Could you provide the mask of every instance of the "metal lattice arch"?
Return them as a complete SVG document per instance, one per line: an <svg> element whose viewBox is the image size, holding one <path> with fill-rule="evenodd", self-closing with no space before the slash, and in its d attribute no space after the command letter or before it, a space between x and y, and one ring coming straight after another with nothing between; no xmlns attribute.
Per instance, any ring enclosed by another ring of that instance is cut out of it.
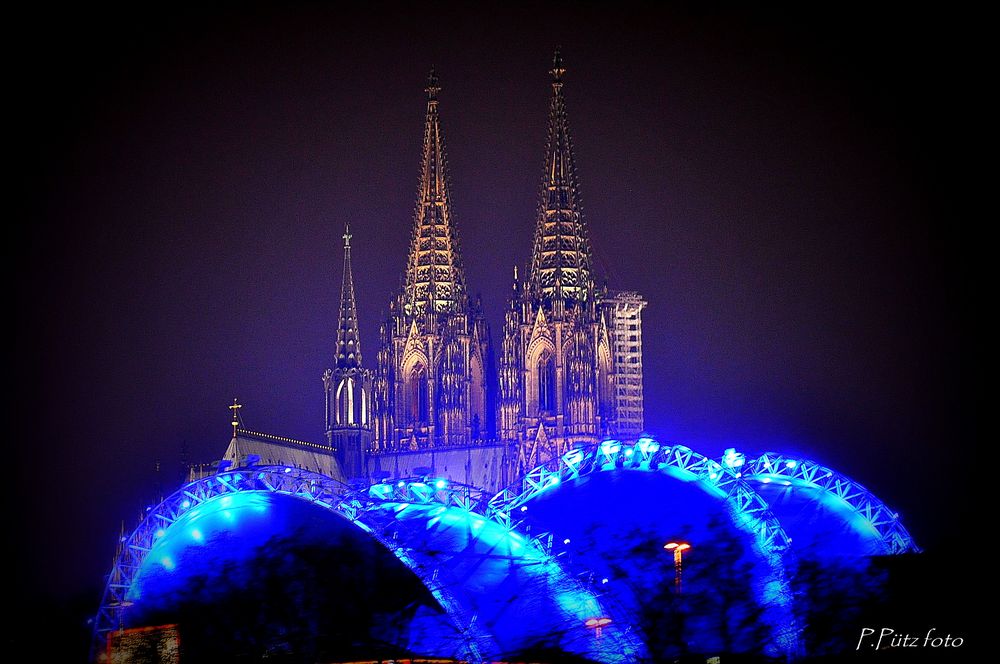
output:
<svg viewBox="0 0 1000 664"><path fill-rule="evenodd" d="M853 521L860 526L859 530L875 542L872 554L891 555L921 551L901 522L898 514L862 485L846 476L810 459L773 452L768 452L744 461L741 455L732 452L720 461L720 465L735 464L743 479L756 485L759 491L778 489L794 493L807 491L824 499L833 506L833 513L846 522ZM782 523L789 528L793 526L793 516L782 517Z"/></svg>
<svg viewBox="0 0 1000 664"><path fill-rule="evenodd" d="M566 574L538 540L525 537L511 529L509 521L493 519L477 510L487 511L487 500L479 490L438 478L406 478L383 482L363 489L353 489L324 475L288 467L252 467L211 476L188 484L151 509L136 529L123 541L108 580L95 624L93 656L103 652L110 631L118 629L130 604L127 596L148 554L174 523L204 504L241 493L254 492L288 496L330 511L372 536L416 574L444 610L461 638L458 651L461 658L474 663L493 658L504 650L475 610L475 599L467 597L451 566L445 565L421 545L435 524L459 524L473 536L493 538L487 548L492 551L502 545L505 565L517 560L525 572L517 581L523 587L525 578L542 577L541 585L556 596L555 601L574 624L582 624L584 618L604 611L595 595ZM596 642L592 639L568 640L567 647L603 661L628 661L640 647L631 636L622 634ZM487 555L469 562L465 567L476 571L489 569ZM513 606L508 610L514 614L525 606Z"/></svg>
<svg viewBox="0 0 1000 664"><path fill-rule="evenodd" d="M741 475L739 471L711 459L683 445L663 445L650 438L641 438L633 446L611 439L594 446L572 450L529 471L515 484L499 492L490 500L488 514L512 527L519 526L519 509L538 495L565 482L596 472L626 469L666 473L686 481L693 481L703 490L725 502L739 527L752 534L761 552L766 555L782 554L788 547L790 540L777 519L771 514L768 504Z"/></svg>
<svg viewBox="0 0 1000 664"><path fill-rule="evenodd" d="M662 444L648 436L631 443L613 440L572 450L529 471L519 480L490 499L488 514L513 528L530 532L530 527L557 528L554 524L533 523L528 511L532 501L591 475L617 473L627 483L639 479L635 470L647 475L663 475L695 487L722 504L734 528L749 536L765 569L754 581L759 600L773 608L769 623L773 629L775 657L796 649L797 637L791 612L791 594L786 569L791 540L765 501L738 469L707 457L683 445ZM618 612L612 616L617 623L638 626L642 619L641 609L630 600L614 603L608 595L607 605ZM531 532L549 550L558 552L563 535L552 532ZM623 546L618 542L606 542L609 552ZM605 578L599 581L599 588L609 581Z"/></svg>

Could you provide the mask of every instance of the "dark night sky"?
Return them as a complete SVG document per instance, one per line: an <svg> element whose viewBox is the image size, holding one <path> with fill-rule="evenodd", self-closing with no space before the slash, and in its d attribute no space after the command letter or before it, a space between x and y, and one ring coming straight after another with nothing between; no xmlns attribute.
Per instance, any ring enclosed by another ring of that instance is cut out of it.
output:
<svg viewBox="0 0 1000 664"><path fill-rule="evenodd" d="M975 427L966 371L972 348L962 296L970 286L954 213L953 95L954 27L947 18L845 8L745 10L549 4L545 10L481 5L475 15L432 4L404 12L389 5L349 12L322 6L186 9L161 4L138 15L90 8L63 15L26 16L13 28L22 34L12 143L19 173L12 196L16 271L14 447L18 478L14 524L22 561L19 590L30 605L80 596L94 604L122 520L130 527L154 493L154 460L162 460L165 489L173 488L183 442L194 460L218 459L228 442L228 404L238 395L249 428L320 441L323 414L320 375L332 356L345 221L353 226L355 279L366 362L373 366L377 323L402 273L412 219L428 68L438 67L455 214L470 286L482 294L496 342L512 266L528 260L545 137L552 49L562 43L566 65L566 93L591 240L611 287L640 290L650 302L644 316L646 421L654 434L714 454L729 446L800 451L851 475L899 510L919 542L931 550L968 528L971 490L964 481Z"/></svg>

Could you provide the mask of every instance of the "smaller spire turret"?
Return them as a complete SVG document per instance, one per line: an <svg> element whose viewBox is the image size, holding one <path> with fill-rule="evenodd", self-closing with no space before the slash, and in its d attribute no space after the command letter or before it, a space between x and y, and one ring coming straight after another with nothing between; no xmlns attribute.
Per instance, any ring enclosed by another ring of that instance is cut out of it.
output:
<svg viewBox="0 0 1000 664"><path fill-rule="evenodd" d="M344 241L344 266L340 310L337 333L337 339L335 353L336 368L353 368L361 366L360 337L357 324L357 315L351 265L351 247L350 242L353 236L350 232L349 225L345 223L345 232L342 237Z"/></svg>

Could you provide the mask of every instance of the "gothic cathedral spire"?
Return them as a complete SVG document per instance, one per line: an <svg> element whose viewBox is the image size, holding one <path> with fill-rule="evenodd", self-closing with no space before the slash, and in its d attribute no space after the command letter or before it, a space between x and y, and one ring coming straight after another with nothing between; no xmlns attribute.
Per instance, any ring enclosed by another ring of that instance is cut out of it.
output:
<svg viewBox="0 0 1000 664"><path fill-rule="evenodd" d="M489 331L479 302L469 298L461 262L456 231L451 214L451 202L438 109L439 80L432 69L426 86L427 102L418 192L404 286L391 304L388 318L381 327L375 386L375 404L378 415L374 424L375 451L380 452L480 444L491 436L494 426L493 392L490 385L492 353L489 342Z"/></svg>
<svg viewBox="0 0 1000 664"><path fill-rule="evenodd" d="M344 265L340 307L335 354L336 368L360 368L362 363L355 296L351 263L351 250L350 241L352 237L349 226L346 226L344 236Z"/></svg>
<svg viewBox="0 0 1000 664"><path fill-rule="evenodd" d="M593 281L591 248L582 215L582 208L573 155L563 91L563 77L565 70L558 48L553 58L549 122L544 171L528 282L530 290L536 295L546 299L552 298L582 301L593 296Z"/></svg>
<svg viewBox="0 0 1000 664"><path fill-rule="evenodd" d="M605 436L636 439L643 427L640 311L646 302L636 293L611 293L595 286L590 242L584 222L563 93L563 77L566 71L557 49L550 72L552 92L544 172L528 278L523 284L516 279L504 322L504 334L499 361L499 394L498 427L501 440L517 441L517 467L523 472L576 446L593 444Z"/></svg>
<svg viewBox="0 0 1000 664"><path fill-rule="evenodd" d="M325 371L322 377L325 394L325 429L327 442L334 451L344 476L350 478L365 476L365 453L371 446L373 425L372 408L372 373L362 367L359 333L351 264L350 227L345 225L344 242L344 262L342 286L334 358L334 367Z"/></svg>
<svg viewBox="0 0 1000 664"><path fill-rule="evenodd" d="M464 275L460 261L457 238L452 221L446 162L438 111L438 80L433 68L428 76L426 117L424 131L422 157L413 232L408 260L403 306L406 314L415 315L429 312L440 313L454 313L464 310L468 302Z"/></svg>

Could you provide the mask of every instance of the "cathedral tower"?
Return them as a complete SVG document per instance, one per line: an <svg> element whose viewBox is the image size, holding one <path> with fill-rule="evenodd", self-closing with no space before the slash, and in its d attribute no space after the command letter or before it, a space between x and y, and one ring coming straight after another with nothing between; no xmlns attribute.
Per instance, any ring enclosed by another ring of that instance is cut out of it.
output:
<svg viewBox="0 0 1000 664"><path fill-rule="evenodd" d="M531 258L525 280L520 281L515 267L513 290L505 316L499 371L499 432L501 439L518 442L520 467L527 469L570 448L574 443L592 443L606 436L636 437L642 428L640 312L645 302L634 293L612 295L596 284L591 247L583 215L563 92L564 66L557 50L550 72L552 91L544 169Z"/></svg>
<svg viewBox="0 0 1000 664"><path fill-rule="evenodd" d="M444 148L439 119L437 78L432 70L426 90L427 103L417 200L404 284L400 293L391 303L389 317L380 330L381 342L375 386L375 447L379 452L465 445L489 439L493 422L492 391L489 387L490 348L488 328L478 301L470 302L452 214Z"/></svg>
<svg viewBox="0 0 1000 664"><path fill-rule="evenodd" d="M364 456L371 447L373 426L372 409L372 393L373 383L371 371L363 369L351 264L350 230L346 227L344 236L344 265L341 298L335 352L335 365L333 369L327 369L322 376L326 398L325 414L327 442L333 449L346 478L362 477L365 473Z"/></svg>

